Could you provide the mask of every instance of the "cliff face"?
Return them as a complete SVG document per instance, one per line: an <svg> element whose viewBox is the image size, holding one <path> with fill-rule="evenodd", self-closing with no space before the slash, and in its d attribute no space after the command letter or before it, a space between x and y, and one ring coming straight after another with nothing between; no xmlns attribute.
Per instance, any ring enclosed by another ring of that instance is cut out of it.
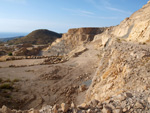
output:
<svg viewBox="0 0 150 113"><path fill-rule="evenodd" d="M58 39L54 42L53 42L51 46L47 48L47 51L52 55L62 55L67 54L77 47L78 46L83 45L87 43L92 41L95 35L99 34L105 31L108 28L78 28L76 29L72 29L68 30L68 33L64 34L63 35L61 39Z"/></svg>
<svg viewBox="0 0 150 113"><path fill-rule="evenodd" d="M149 33L150 25L150 2L149 2L145 5L139 10L134 13L128 18L127 18L123 21L120 23L120 25L114 27L109 29L109 31L103 33L103 34L95 36L95 40L98 39L100 39L102 37L106 38L111 37L124 38L128 40L128 41L139 42L144 42L149 43L150 37L150 31Z"/></svg>
<svg viewBox="0 0 150 113"><path fill-rule="evenodd" d="M147 87L149 90L149 82L150 84L149 77L149 73L150 57L149 50L150 52L150 47L146 45L141 45L137 44L129 43L123 40L113 39L111 39L111 40L108 44L104 49L102 58L99 64L99 66L94 76L92 84L87 93L86 102L90 101L94 99L101 101L105 101L113 96L120 94L124 92L132 92L132 94L135 90L136 92L141 93L146 90Z"/></svg>
<svg viewBox="0 0 150 113"><path fill-rule="evenodd" d="M85 102L89 102L95 99L100 101L103 102L107 100L125 92L129 92L132 93L136 98L140 95L144 95L145 93L145 100L143 101L147 101L147 97L149 90L149 82L150 84L149 75L150 56L149 52L150 50L149 45L144 45L145 43L149 43L150 37L150 30L149 32L150 26L150 2L147 3L147 4L143 6L144 7L130 16L132 17L127 18L123 21L118 26L112 27L106 30L104 33L96 35L94 39L95 42L99 42L96 46L103 51L102 57L97 70L93 79L92 84L87 92ZM141 42L143 43L138 43Z"/></svg>

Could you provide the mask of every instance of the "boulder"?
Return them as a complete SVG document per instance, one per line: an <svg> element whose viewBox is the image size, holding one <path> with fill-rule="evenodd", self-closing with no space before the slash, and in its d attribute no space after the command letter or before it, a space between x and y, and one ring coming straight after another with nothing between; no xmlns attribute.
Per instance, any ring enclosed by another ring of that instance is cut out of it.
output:
<svg viewBox="0 0 150 113"><path fill-rule="evenodd" d="M67 112L69 108L68 104L62 103L61 105L61 109L63 112Z"/></svg>

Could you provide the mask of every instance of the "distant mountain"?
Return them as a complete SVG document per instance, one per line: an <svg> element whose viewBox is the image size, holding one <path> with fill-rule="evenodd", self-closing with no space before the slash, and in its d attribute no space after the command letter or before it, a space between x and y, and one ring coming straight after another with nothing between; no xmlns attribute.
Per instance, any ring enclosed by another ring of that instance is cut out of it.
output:
<svg viewBox="0 0 150 113"><path fill-rule="evenodd" d="M58 38L61 38L62 34L61 34L51 31L44 29L41 29L33 31L26 36L21 38L19 38L12 40L8 41L8 44L26 44L24 43L33 44L46 44L50 43L50 44Z"/></svg>
<svg viewBox="0 0 150 113"><path fill-rule="evenodd" d="M15 37L4 38L0 38L0 41L3 42L8 42L6 41L14 40L14 39L23 37L25 36L17 36Z"/></svg>

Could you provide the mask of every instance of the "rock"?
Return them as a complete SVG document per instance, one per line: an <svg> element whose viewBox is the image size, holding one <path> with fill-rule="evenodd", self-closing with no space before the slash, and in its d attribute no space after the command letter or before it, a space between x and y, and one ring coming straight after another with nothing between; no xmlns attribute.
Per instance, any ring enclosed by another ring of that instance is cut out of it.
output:
<svg viewBox="0 0 150 113"><path fill-rule="evenodd" d="M43 106L42 109L38 110L41 112L39 113L51 113L52 112L52 108L54 107L47 105L45 106Z"/></svg>
<svg viewBox="0 0 150 113"><path fill-rule="evenodd" d="M123 112L127 112L127 108L123 108Z"/></svg>
<svg viewBox="0 0 150 113"><path fill-rule="evenodd" d="M140 102L136 102L135 107L137 109L143 109L144 108L142 104Z"/></svg>
<svg viewBox="0 0 150 113"><path fill-rule="evenodd" d="M86 103L81 103L83 104L76 106L80 109L88 109L89 107Z"/></svg>
<svg viewBox="0 0 150 113"><path fill-rule="evenodd" d="M110 107L106 106L104 106L102 110L102 113L111 113L112 111Z"/></svg>
<svg viewBox="0 0 150 113"><path fill-rule="evenodd" d="M76 106L73 102L71 104L71 108L76 108Z"/></svg>
<svg viewBox="0 0 150 113"><path fill-rule="evenodd" d="M41 113L39 111L34 109L35 108L31 108L28 112L29 113ZM21 109L20 111L18 111L16 112L22 113Z"/></svg>
<svg viewBox="0 0 150 113"><path fill-rule="evenodd" d="M118 95L116 98L117 100L122 101L126 99L127 98L123 95Z"/></svg>
<svg viewBox="0 0 150 113"><path fill-rule="evenodd" d="M62 103L61 106L61 108L63 112L67 112L69 108L68 104Z"/></svg>
<svg viewBox="0 0 150 113"><path fill-rule="evenodd" d="M79 91L82 92L86 90L86 88L87 90L86 85L82 85L79 87Z"/></svg>
<svg viewBox="0 0 150 113"><path fill-rule="evenodd" d="M89 110L88 108L87 113L92 113L90 108Z"/></svg>
<svg viewBox="0 0 150 113"><path fill-rule="evenodd" d="M58 105L55 104L52 109L53 111L53 113L58 113L58 107L59 109Z"/></svg>
<svg viewBox="0 0 150 113"><path fill-rule="evenodd" d="M4 105L3 104L1 111L3 113L13 113L11 110Z"/></svg>
<svg viewBox="0 0 150 113"><path fill-rule="evenodd" d="M124 108L125 108L127 104L126 101L124 101L121 103L121 107Z"/></svg>
<svg viewBox="0 0 150 113"><path fill-rule="evenodd" d="M27 113L41 113L37 110L32 110L34 111L30 111Z"/></svg>
<svg viewBox="0 0 150 113"><path fill-rule="evenodd" d="M116 109L112 111L114 112L112 113L122 113L122 109Z"/></svg>
<svg viewBox="0 0 150 113"><path fill-rule="evenodd" d="M96 107L98 105L99 101L95 99L94 98L91 102L92 106Z"/></svg>
<svg viewBox="0 0 150 113"><path fill-rule="evenodd" d="M125 93L125 96L131 98L133 97L131 93Z"/></svg>
<svg viewBox="0 0 150 113"><path fill-rule="evenodd" d="M148 97L148 103L150 103L150 97Z"/></svg>
<svg viewBox="0 0 150 113"><path fill-rule="evenodd" d="M98 108L97 110L96 108L95 111L96 113L99 112Z"/></svg>

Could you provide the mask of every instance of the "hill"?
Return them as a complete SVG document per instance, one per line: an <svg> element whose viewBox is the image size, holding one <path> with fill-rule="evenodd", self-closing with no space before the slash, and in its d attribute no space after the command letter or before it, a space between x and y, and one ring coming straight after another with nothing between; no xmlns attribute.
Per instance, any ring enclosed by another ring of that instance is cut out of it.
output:
<svg viewBox="0 0 150 113"><path fill-rule="evenodd" d="M60 38L61 38L62 35L55 32L44 29L41 29L33 31L26 36L24 37L15 39L8 42L8 44L23 44L27 43L32 44L46 44L50 43L51 44L55 39Z"/></svg>

